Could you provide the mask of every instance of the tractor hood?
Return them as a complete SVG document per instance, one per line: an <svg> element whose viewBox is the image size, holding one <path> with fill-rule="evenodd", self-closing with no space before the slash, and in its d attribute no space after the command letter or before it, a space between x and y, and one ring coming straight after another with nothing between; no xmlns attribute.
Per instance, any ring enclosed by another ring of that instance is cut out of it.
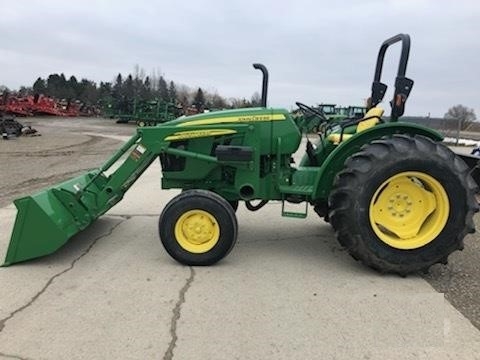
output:
<svg viewBox="0 0 480 360"><path fill-rule="evenodd" d="M212 125L217 126L220 124L262 122L267 122L279 120L286 120L289 116L288 110L282 109L264 108L261 107L257 108L247 108L209 112L186 117L181 117L166 123L169 126L175 125L179 127Z"/></svg>
<svg viewBox="0 0 480 360"><path fill-rule="evenodd" d="M235 134L240 135L241 140L238 145L252 144L252 141L256 143L255 147L260 154L269 154L276 153L278 144L282 144L279 151L282 153L291 153L296 151L299 145L301 138L301 133L287 110L279 108L269 108L260 107L256 108L246 108L205 113L187 117L183 117L161 124L170 128L172 132L167 135L164 140L170 142L182 141L191 139L221 136ZM248 136L257 138L254 140L246 140L245 128L249 127Z"/></svg>

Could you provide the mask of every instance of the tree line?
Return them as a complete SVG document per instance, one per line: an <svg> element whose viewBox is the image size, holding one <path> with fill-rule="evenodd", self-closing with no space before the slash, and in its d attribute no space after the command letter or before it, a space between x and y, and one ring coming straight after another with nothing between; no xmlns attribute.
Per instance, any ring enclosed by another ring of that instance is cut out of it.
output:
<svg viewBox="0 0 480 360"><path fill-rule="evenodd" d="M136 65L133 74L124 75L120 73L110 82L102 82L98 83L83 77L80 81L73 75L68 78L63 74L50 74L47 78L38 77L31 87L21 86L19 90L12 92L4 86L0 85L0 93L13 93L18 96L37 95L44 95L66 101L78 101L87 106L97 106L101 108L108 105L112 110L124 113L132 112L134 102L145 102L155 100L185 108L193 107L199 111L206 109L222 109L261 106L261 95L256 91L250 99L242 98L226 98L215 92L209 92L199 87L194 89L167 79L163 76L153 73L149 76L145 76L145 71ZM462 130L468 130L477 119L474 110L463 105L456 105L448 109L443 118L445 122L444 126Z"/></svg>
<svg viewBox="0 0 480 360"><path fill-rule="evenodd" d="M261 101L260 96L256 91L250 99L242 98L226 98L215 92L210 92L200 88L193 89L186 85L176 83L175 81L166 79L163 75L154 74L146 76L144 70L136 66L133 74L124 75L120 73L110 82L103 82L97 83L83 77L80 81L73 75L68 78L62 73L50 74L47 78L38 77L31 87L22 86L15 94L22 96L40 94L54 98L80 102L88 106L96 106L103 107L108 106L113 109L124 113L133 111L133 102L141 103L155 100L164 103L169 103L178 107L187 108L192 107L200 111L207 109L223 109L259 106Z"/></svg>

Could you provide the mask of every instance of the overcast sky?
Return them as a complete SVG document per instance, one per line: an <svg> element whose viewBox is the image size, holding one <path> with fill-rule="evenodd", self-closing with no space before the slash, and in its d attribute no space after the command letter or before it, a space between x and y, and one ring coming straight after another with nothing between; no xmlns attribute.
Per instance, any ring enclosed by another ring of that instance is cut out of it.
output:
<svg viewBox="0 0 480 360"><path fill-rule="evenodd" d="M416 81L406 108L406 114L441 116L453 105L462 104L474 109L480 120L480 0L413 0L259 1L198 0L154 1L139 0L131 1L0 1L0 84L16 90L21 85L31 86L38 76L46 78L51 73L63 73L68 77L74 75L79 79L83 77L96 81L112 81L117 73L127 74L133 71L136 63L148 73L155 71L176 82L215 91L226 97L249 97L260 88L261 75L250 66L254 62L262 62L270 71L269 106L292 108L296 100L307 104L332 103L344 105L362 104L369 95L378 48L385 39L401 32L410 34L412 42L407 76ZM383 79L392 90L399 52L397 47L388 50ZM390 91L385 98L385 108L391 96Z"/></svg>

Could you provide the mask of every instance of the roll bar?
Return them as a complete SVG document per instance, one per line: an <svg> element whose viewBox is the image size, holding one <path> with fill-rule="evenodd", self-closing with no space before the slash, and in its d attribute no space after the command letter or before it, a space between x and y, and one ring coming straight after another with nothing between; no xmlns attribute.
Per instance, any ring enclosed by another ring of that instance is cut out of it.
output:
<svg viewBox="0 0 480 360"><path fill-rule="evenodd" d="M381 77L386 50L390 46L398 42L402 42L402 46L397 75L395 81L395 85L394 96L391 102L392 109L391 116L391 121L397 121L399 117L403 115L404 111L405 103L415 82L405 76L410 48L410 37L406 34L398 34L384 41L381 46L377 58L374 79L372 85L372 90L369 108L372 108L382 101L387 89L387 85L381 82Z"/></svg>

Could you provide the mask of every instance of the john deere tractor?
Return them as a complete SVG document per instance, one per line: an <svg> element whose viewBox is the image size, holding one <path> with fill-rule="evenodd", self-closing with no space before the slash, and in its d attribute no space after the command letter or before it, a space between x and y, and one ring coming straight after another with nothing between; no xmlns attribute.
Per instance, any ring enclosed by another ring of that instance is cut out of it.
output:
<svg viewBox="0 0 480 360"><path fill-rule="evenodd" d="M297 126L301 131L306 133L319 132L325 132L320 126L327 126L329 122L338 122L347 119L351 120L363 118L365 114L365 108L360 106L339 107L334 104L320 104L314 107L307 107L311 110L302 111L300 107L292 112L292 116Z"/></svg>
<svg viewBox="0 0 480 360"><path fill-rule="evenodd" d="M477 206L474 196L476 185L469 174L470 169L462 159L441 143L443 136L432 130L415 124L398 122L414 82L405 76L410 45L409 35L399 34L385 41L379 50L368 111L362 119L353 118L322 126L317 143L307 141L302 160L295 165L291 157L299 148L303 136L287 110L267 107L268 71L262 64L253 65L263 73L262 107L214 112L181 118L151 127L138 128L136 134L100 168L36 194L15 200L18 213L5 261L6 265L52 253L121 200L126 192L151 163L159 159L163 172L161 186L165 189L175 188L184 190L165 206L159 220L159 235L165 249L175 260L188 265L212 265L228 254L236 242L238 227L235 211L240 201L253 212L272 200L305 204L305 212L292 212L282 205L282 216L304 218L308 207L312 206L318 215L331 223L340 242L354 258L381 272L390 272L402 275L427 269L433 264L446 261L450 253L462 248L465 235L474 231L472 218ZM388 123L383 117L384 111L379 106L388 87L380 81L384 57L388 46L399 42L402 48ZM301 103L296 103L303 112L322 117L320 112Z"/></svg>

